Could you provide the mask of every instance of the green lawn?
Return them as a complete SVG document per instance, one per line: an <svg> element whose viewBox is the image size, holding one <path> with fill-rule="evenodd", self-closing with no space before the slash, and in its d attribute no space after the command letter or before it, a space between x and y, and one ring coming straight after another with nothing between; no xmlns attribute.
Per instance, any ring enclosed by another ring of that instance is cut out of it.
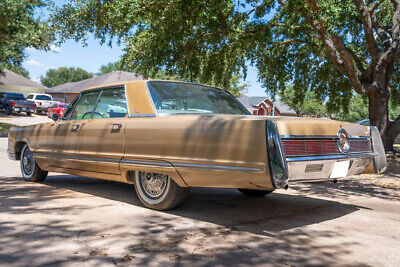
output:
<svg viewBox="0 0 400 267"><path fill-rule="evenodd" d="M11 127L18 126L16 125L5 123L0 122L0 133L4 133L8 132L9 128Z"/></svg>

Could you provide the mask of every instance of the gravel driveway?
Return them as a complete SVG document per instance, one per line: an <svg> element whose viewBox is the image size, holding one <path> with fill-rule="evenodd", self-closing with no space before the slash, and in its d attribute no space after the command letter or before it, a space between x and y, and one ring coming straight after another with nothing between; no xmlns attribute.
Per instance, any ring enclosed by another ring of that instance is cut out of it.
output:
<svg viewBox="0 0 400 267"><path fill-rule="evenodd" d="M4 112L0 112L0 122L12 124L22 126L36 124L40 123L51 122L52 120L46 116L48 115L44 113L43 114L45 115L39 115L33 114L30 116L26 116L26 114L22 112L23 113L14 113L11 115L5 115Z"/></svg>
<svg viewBox="0 0 400 267"><path fill-rule="evenodd" d="M0 266L27 266L50 265L63 266L184 265L199 266L222 265L262 265L285 266L289 265L400 266L400 203L399 188L395 182L400 179L398 169L391 169L386 175L351 178L336 183L292 185L288 190L279 190L265 197L257 198L246 197L232 189L212 189L192 188L187 200L179 209L167 212L160 212L147 209L140 204L131 185L68 175L50 174L44 183L30 183L21 181L18 162L10 161L6 155L7 138L0 138L0 247Z"/></svg>

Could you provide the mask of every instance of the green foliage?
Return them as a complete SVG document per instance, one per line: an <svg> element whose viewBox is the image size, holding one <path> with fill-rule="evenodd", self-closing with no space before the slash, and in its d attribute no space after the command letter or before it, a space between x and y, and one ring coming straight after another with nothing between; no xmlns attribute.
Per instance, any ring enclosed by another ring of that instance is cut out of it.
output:
<svg viewBox="0 0 400 267"><path fill-rule="evenodd" d="M368 99L360 95L354 95L347 108L341 108L339 112L335 115L341 120L355 123L368 118L369 114L368 107ZM389 108L389 116L391 120L395 120L400 114L400 106L396 106L390 103Z"/></svg>
<svg viewBox="0 0 400 267"><path fill-rule="evenodd" d="M368 111L368 100L364 97L360 95L355 95L350 102L349 106L346 108L340 108L340 111L335 114L340 120L351 122L355 123L365 119L368 119L369 112Z"/></svg>
<svg viewBox="0 0 400 267"><path fill-rule="evenodd" d="M95 74L97 75L101 75L112 72L116 71L121 70L120 62L118 61L114 62L111 62L107 64L103 65L101 65L98 73Z"/></svg>
<svg viewBox="0 0 400 267"><path fill-rule="evenodd" d="M52 18L55 29L62 37L85 41L87 31L92 33L103 42L111 42L114 38L123 43L125 52L121 62L122 66L127 69L134 69L146 77L156 77L160 71L166 75L175 75L181 80L192 81L219 86L229 90L233 76L247 73L246 62L256 66L259 72L259 79L269 94L275 95L284 90L289 83L297 93L298 97L305 98L308 91L312 91L322 99L328 99L326 105L328 110L336 110L342 106L348 106L353 95L353 87L349 80L329 55L321 36L315 29L323 27L328 38L340 38L349 51L361 59L360 64L366 67L371 60L363 28L361 16L352 0L319 0L311 1L289 0L253 0L239 1L223 0L219 1L199 0L195 1L177 0L121 0L117 1L75 0L72 3L56 8ZM379 24L385 27L390 26L394 11L390 0L381 1L375 12ZM400 79L398 70L393 80L392 93L394 103L398 103ZM313 2L317 5L318 12L311 12ZM383 44L378 40L378 48L383 51ZM379 1L367 1L369 6ZM319 26L312 25L311 21L316 21Z"/></svg>
<svg viewBox="0 0 400 267"><path fill-rule="evenodd" d="M286 104L296 112L298 116L307 115L320 117L329 115L327 110L324 104L324 99L320 99L315 92L307 91L304 98L298 96L298 92L294 90L294 88L290 86L283 91L279 94L282 102Z"/></svg>
<svg viewBox="0 0 400 267"><path fill-rule="evenodd" d="M26 56L24 51L28 46L37 49L49 50L49 44L54 40L54 36L49 29L49 27L46 22L42 22L39 18L35 18L34 14L37 9L46 8L48 0L0 0L0 63L6 65L11 71L11 66L15 66L14 70L18 70L19 73L26 74L22 69L18 68Z"/></svg>
<svg viewBox="0 0 400 267"><path fill-rule="evenodd" d="M57 69L49 69L43 77L42 75L40 79L42 84L50 88L55 86L69 82L75 82L79 81L93 77L93 74L90 73L86 71L81 68L69 67L61 67Z"/></svg>
<svg viewBox="0 0 400 267"><path fill-rule="evenodd" d="M7 69L25 77L29 79L29 71L24 68L21 66L17 66L10 64L8 64L0 63L0 73L2 69Z"/></svg>

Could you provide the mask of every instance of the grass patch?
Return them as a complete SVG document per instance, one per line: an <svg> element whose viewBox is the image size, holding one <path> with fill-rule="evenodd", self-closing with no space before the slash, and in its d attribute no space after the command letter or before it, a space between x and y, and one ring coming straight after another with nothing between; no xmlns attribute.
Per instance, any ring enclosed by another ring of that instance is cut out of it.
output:
<svg viewBox="0 0 400 267"><path fill-rule="evenodd" d="M0 133L7 133L9 129L9 128L17 126L18 125L16 125L5 123L0 122Z"/></svg>

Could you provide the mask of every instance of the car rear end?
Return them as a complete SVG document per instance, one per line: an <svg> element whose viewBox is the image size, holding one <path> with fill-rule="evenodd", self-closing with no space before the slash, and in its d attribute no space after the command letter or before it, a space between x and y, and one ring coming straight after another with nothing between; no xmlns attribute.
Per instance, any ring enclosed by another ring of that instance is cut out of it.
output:
<svg viewBox="0 0 400 267"><path fill-rule="evenodd" d="M18 112L25 112L28 114L32 113L34 111L35 105L34 103L29 101L23 100L15 100L12 102L13 110L14 110Z"/></svg>
<svg viewBox="0 0 400 267"><path fill-rule="evenodd" d="M371 127L330 120L312 119L300 119L295 120L282 118L276 120L280 134L280 141L281 149L286 161L289 182L309 182L332 181L352 175L361 174L373 163L376 172L381 172L385 170L386 166L386 160L385 153L379 132L375 127Z"/></svg>

